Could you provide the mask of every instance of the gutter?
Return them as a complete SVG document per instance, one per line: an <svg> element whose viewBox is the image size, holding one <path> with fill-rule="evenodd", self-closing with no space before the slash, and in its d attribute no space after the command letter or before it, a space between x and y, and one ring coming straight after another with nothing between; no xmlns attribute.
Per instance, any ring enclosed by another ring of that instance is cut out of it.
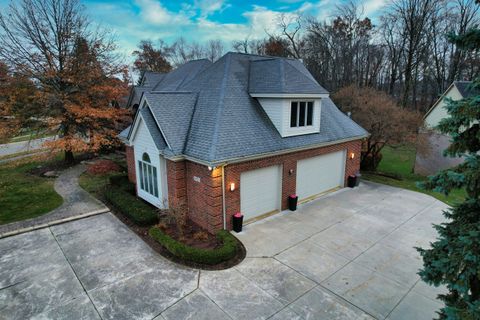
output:
<svg viewBox="0 0 480 320"><path fill-rule="evenodd" d="M286 154L328 146L362 139L366 138L371 134L364 134L366 135L357 136L349 138L338 140L325 142L317 144L294 148L271 152L257 154L250 156L233 158L224 160L219 162L210 162L202 160L192 157L184 155L173 156L169 157L164 157L172 161L176 161L187 160L203 165L213 167L225 166L229 164L237 163L247 161L255 160L267 157L282 155Z"/></svg>
<svg viewBox="0 0 480 320"><path fill-rule="evenodd" d="M224 169L226 165L222 165L221 169L222 177L222 204L223 222L223 229L225 230L227 229L226 224L226 204L225 185L225 171Z"/></svg>

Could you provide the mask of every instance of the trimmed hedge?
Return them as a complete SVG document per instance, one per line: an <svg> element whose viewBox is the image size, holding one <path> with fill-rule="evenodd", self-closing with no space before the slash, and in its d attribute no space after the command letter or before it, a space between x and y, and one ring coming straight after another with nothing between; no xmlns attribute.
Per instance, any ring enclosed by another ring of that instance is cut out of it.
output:
<svg viewBox="0 0 480 320"><path fill-rule="evenodd" d="M136 224L140 226L149 226L158 223L158 217L156 213L152 207L145 203L129 192L123 187L112 185L106 189L104 194L106 199L119 211L126 216Z"/></svg>
<svg viewBox="0 0 480 320"><path fill-rule="evenodd" d="M174 239L155 226L149 230L149 235L167 249L170 253L179 258L193 262L210 265L214 265L230 259L234 257L237 251L237 239L227 231L223 230L219 231L216 235L217 237L223 244L220 248L212 249L204 249L188 246Z"/></svg>
<svg viewBox="0 0 480 320"><path fill-rule="evenodd" d="M116 186L123 190L132 193L130 194L135 194L135 185L128 180L128 176L126 175L115 175L108 178L111 185Z"/></svg>

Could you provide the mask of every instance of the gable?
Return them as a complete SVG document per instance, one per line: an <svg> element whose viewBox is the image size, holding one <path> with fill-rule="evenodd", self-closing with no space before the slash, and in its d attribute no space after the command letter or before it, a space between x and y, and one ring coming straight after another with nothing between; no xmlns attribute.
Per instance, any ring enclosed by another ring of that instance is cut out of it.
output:
<svg viewBox="0 0 480 320"><path fill-rule="evenodd" d="M152 137L145 124L145 121L140 117L138 124L132 138L132 144L134 147L134 149L138 149L141 152L147 152L158 151L158 150Z"/></svg>
<svg viewBox="0 0 480 320"><path fill-rule="evenodd" d="M463 98L462 94L459 91L456 86L452 84L437 102L433 106L426 115L424 119L424 123L427 128L432 129L436 127L443 118L449 117L446 109L446 99L449 98L453 100L459 100Z"/></svg>
<svg viewBox="0 0 480 320"><path fill-rule="evenodd" d="M137 139L140 139L138 143L141 145L144 144L154 148L160 152L168 148L168 145L162 134L159 129L147 105L139 110L135 119L132 130L129 140L131 145L135 146L137 143Z"/></svg>

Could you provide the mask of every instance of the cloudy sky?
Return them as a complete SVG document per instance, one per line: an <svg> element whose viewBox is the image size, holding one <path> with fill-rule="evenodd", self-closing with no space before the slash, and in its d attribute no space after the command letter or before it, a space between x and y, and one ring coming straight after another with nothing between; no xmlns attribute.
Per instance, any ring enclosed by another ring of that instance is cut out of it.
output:
<svg viewBox="0 0 480 320"><path fill-rule="evenodd" d="M329 0L312 0L308 1L290 0L184 0L116 0L82 0L86 10L93 21L114 32L121 52L129 56L141 39L149 39L154 40L161 39L169 43L181 36L188 40L205 41L212 39L218 39L223 40L228 48L233 40L245 39L247 36L252 39L265 37L265 30L274 30L278 13L295 13L300 12L305 15L309 15L322 19L327 19L332 16L336 5L341 1ZM364 13L375 20L379 10L389 0L363 0ZM10 1L6 0L0 0L0 7L3 11Z"/></svg>

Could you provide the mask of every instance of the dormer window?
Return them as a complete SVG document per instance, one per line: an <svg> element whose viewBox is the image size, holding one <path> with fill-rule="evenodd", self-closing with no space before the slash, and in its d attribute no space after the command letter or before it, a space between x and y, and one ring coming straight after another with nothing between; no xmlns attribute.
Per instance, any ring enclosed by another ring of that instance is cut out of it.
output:
<svg viewBox="0 0 480 320"><path fill-rule="evenodd" d="M299 127L312 126L313 124L313 113L314 105L313 101L291 101L290 124L291 128Z"/></svg>

